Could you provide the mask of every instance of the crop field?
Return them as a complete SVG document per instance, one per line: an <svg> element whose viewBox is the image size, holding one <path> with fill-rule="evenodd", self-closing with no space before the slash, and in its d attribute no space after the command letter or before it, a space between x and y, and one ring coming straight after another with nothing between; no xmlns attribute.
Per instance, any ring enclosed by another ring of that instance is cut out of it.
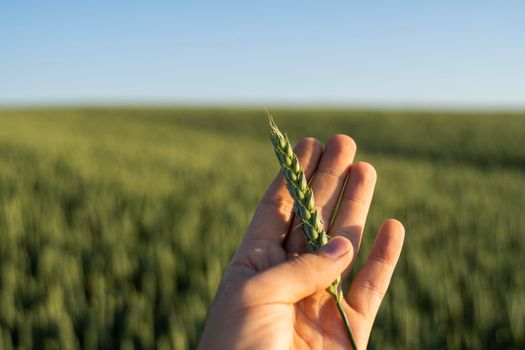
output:
<svg viewBox="0 0 525 350"><path fill-rule="evenodd" d="M178 349L195 348L202 329L208 308L222 274L238 245L258 201L279 168L269 140L265 111L252 109L130 108L51 108L36 110L0 110L0 349L101 349ZM399 219L406 227L406 241L400 261L371 336L370 349L525 349L525 114L500 113L285 109L272 111L282 130L287 130L293 143L308 135L324 141L334 133L349 133L358 143L357 159L371 162L377 169L378 181L357 266L361 266L380 223L389 216Z"/></svg>

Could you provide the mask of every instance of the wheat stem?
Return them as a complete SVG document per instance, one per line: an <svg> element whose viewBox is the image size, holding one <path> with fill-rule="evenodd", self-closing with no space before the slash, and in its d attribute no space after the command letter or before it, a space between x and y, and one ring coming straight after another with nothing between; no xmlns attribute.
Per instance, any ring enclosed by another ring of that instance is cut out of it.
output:
<svg viewBox="0 0 525 350"><path fill-rule="evenodd" d="M310 252L317 251L328 242L329 237L323 228L323 223L315 208L314 195L312 190L309 185L299 160L293 151L292 147L287 135L283 135L275 123L271 115L268 113L271 131L270 136L277 157L281 166L281 170L286 180L286 185L290 194L294 200L294 209L296 216L300 219L307 241L307 247ZM334 298L342 318L351 344L354 350L358 350L357 349L348 320L341 303L343 296L342 292L339 287L341 281L340 276L325 290Z"/></svg>
<svg viewBox="0 0 525 350"><path fill-rule="evenodd" d="M356 344L351 330L349 321L340 301L336 299L336 304L340 314L343 320L348 337L352 347L355 350L357 350L357 346Z"/></svg>

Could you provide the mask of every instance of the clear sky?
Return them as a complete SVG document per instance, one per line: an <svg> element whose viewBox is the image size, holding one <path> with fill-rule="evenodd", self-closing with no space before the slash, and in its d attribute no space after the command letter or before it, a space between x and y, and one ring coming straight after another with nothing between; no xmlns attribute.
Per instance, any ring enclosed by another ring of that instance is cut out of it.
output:
<svg viewBox="0 0 525 350"><path fill-rule="evenodd" d="M0 1L0 104L109 103L158 103L319 104L525 106L525 1L462 1L458 0L420 1L84 1L6 1Z"/></svg>

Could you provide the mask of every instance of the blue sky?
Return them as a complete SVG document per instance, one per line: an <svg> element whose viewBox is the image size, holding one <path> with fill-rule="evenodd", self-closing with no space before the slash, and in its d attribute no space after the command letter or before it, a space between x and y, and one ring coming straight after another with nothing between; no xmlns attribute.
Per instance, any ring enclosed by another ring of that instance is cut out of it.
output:
<svg viewBox="0 0 525 350"><path fill-rule="evenodd" d="M0 104L151 103L192 103L283 104L501 106L525 106L525 1L260 1L51 1L0 1Z"/></svg>

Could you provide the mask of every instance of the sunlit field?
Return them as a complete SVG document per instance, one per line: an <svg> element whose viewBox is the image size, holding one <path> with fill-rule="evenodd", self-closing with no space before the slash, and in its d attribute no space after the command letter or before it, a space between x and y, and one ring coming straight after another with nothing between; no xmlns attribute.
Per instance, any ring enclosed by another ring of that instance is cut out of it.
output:
<svg viewBox="0 0 525 350"><path fill-rule="evenodd" d="M227 109L69 109L0 110L0 349L73 349L77 348L168 349L195 348L215 289L243 234L258 201L279 168L269 140L266 113L261 110ZM357 268L364 260L377 229L386 217L396 217L406 225L405 248L370 339L370 349L426 349L431 348L468 349L525 349L525 114L334 110L273 110L274 117L293 142L310 135L324 141L334 133L348 133L358 144L357 159L371 162L377 169L378 181Z"/></svg>

